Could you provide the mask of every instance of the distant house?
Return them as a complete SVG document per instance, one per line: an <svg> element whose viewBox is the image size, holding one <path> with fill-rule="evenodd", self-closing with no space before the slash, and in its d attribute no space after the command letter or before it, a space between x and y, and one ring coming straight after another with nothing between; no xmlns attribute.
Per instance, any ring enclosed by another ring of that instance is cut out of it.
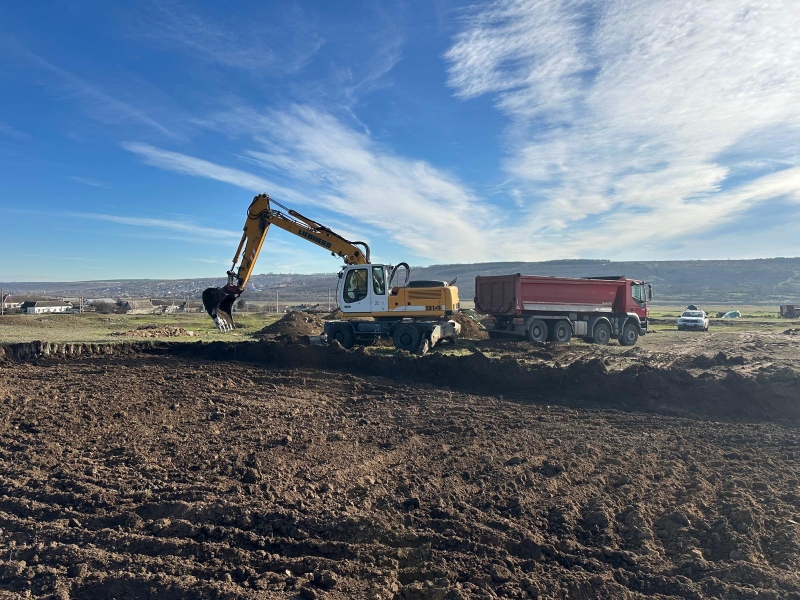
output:
<svg viewBox="0 0 800 600"><path fill-rule="evenodd" d="M18 297L15 297L10 294L6 294L0 299L0 303L2 306L2 308L6 310L19 308L21 302Z"/></svg>
<svg viewBox="0 0 800 600"><path fill-rule="evenodd" d="M7 294L3 300L3 308L6 310L19 310L26 311L21 307L26 303L31 304L38 300L43 300L46 299L38 296L23 296Z"/></svg>
<svg viewBox="0 0 800 600"><path fill-rule="evenodd" d="M193 313L200 313L204 311L204 307L202 301L197 301L189 300L180 304L180 309L182 312Z"/></svg>
<svg viewBox="0 0 800 600"><path fill-rule="evenodd" d="M72 305L61 300L38 300L36 301L23 303L21 307L22 312L29 314L58 313L64 313L71 312Z"/></svg>
<svg viewBox="0 0 800 600"><path fill-rule="evenodd" d="M156 311L150 299L120 299L119 304L120 307L125 310L126 314L152 314Z"/></svg>

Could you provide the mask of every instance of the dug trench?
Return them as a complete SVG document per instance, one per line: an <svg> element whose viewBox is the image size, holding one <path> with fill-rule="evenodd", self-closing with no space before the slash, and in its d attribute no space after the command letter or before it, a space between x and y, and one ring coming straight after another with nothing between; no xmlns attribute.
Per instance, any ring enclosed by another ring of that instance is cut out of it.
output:
<svg viewBox="0 0 800 600"><path fill-rule="evenodd" d="M707 370L654 366L594 350L569 363L552 350L495 352L478 345L471 354L415 356L263 342L186 344L141 342L107 346L33 344L2 347L0 364L0 597L71 598L371 598L375 599L552 598L800 598L800 443L797 438L799 387L796 372L784 369L748 374L738 360L717 358Z"/></svg>

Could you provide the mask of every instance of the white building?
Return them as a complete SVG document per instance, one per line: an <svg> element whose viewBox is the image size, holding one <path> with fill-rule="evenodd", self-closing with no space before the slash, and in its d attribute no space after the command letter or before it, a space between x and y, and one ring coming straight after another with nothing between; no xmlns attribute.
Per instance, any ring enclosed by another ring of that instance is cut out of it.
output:
<svg viewBox="0 0 800 600"><path fill-rule="evenodd" d="M66 313L71 311L73 305L57 300L39 300L26 307L26 313L29 314L56 313Z"/></svg>

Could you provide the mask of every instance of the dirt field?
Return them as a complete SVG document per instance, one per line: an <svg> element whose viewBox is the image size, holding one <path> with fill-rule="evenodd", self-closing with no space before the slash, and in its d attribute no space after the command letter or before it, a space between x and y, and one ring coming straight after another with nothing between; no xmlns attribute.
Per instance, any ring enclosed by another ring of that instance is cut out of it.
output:
<svg viewBox="0 0 800 600"><path fill-rule="evenodd" d="M262 342L222 343L140 342L114 346L33 344L4 347L0 358L0 598L291 598L433 600L468 598L657 598L800 599L800 336L796 332L721 330L706 334L663 332L647 336L634 348L590 346L578 341L564 347L481 340L419 358L383 348L353 350Z"/></svg>

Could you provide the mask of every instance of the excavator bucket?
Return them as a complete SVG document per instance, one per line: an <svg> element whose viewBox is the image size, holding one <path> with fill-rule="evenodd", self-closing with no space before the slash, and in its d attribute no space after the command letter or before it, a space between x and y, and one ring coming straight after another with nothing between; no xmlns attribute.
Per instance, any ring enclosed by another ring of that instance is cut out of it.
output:
<svg viewBox="0 0 800 600"><path fill-rule="evenodd" d="M203 305L216 324L220 331L226 331L233 330L235 326L232 315L232 306L238 295L229 293L220 288L215 288L211 287L204 290L202 294Z"/></svg>

